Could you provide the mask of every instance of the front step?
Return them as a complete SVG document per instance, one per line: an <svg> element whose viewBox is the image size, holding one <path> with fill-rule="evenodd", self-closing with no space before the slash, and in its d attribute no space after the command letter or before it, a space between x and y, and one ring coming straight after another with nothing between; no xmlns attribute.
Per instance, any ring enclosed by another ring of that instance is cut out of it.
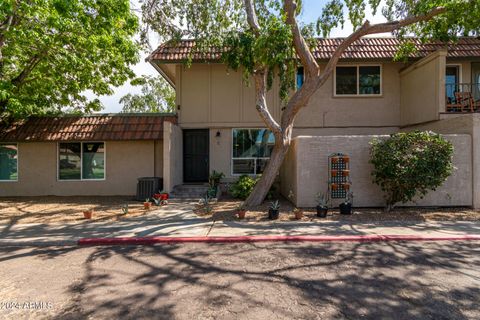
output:
<svg viewBox="0 0 480 320"><path fill-rule="evenodd" d="M173 199L199 199L205 197L206 194L209 188L208 184L182 184L184 185L179 185L175 186L169 196Z"/></svg>

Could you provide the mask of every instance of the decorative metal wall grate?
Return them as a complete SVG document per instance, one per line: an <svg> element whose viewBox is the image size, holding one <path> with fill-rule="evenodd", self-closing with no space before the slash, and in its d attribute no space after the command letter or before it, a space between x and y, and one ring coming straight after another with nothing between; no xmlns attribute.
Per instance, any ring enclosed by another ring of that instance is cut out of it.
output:
<svg viewBox="0 0 480 320"><path fill-rule="evenodd" d="M333 199L337 199L346 198L351 186L350 177L350 170L349 168L350 160L349 156L341 153L335 153L328 156L329 174L329 181L328 181L330 196Z"/></svg>

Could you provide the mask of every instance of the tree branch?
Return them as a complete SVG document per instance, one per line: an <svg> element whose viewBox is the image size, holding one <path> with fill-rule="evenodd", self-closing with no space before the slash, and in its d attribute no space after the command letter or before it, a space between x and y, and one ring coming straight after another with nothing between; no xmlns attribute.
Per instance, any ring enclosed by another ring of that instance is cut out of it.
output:
<svg viewBox="0 0 480 320"><path fill-rule="evenodd" d="M47 52L48 51L43 51L45 52L38 53L31 57L27 65L20 73L20 74L11 80L11 83L18 88L25 82L25 80L30 74L42 59L46 56Z"/></svg>
<svg viewBox="0 0 480 320"><path fill-rule="evenodd" d="M281 139L281 129L280 125L276 122L271 114L268 109L266 99L267 88L266 85L267 70L263 69L257 70L254 74L255 85L256 95L256 108L260 116L269 129L273 132L276 139Z"/></svg>
<svg viewBox="0 0 480 320"><path fill-rule="evenodd" d="M253 1L251 0L244 0L247 16L247 20L250 27L257 36L259 35L260 31L260 27L256 13Z"/></svg>
<svg viewBox="0 0 480 320"><path fill-rule="evenodd" d="M303 66L305 67L307 75L307 80L309 76L318 76L319 67L304 38L301 33L300 28L299 28L295 17L295 13L297 6L296 2L293 0L284 0L284 10L287 16L286 22L291 26L293 37L293 42L296 52L300 59Z"/></svg>

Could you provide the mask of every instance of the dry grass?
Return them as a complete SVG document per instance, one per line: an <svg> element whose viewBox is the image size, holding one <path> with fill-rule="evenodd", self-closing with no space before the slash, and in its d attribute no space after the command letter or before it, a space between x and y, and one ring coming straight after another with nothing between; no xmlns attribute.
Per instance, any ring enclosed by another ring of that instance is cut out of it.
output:
<svg viewBox="0 0 480 320"><path fill-rule="evenodd" d="M30 197L0 198L0 223L57 223L88 221L83 217L83 211L93 208L94 210L93 218L89 221L116 221L128 217L143 216L150 212L143 209L143 203L135 201L130 197L102 197L98 196L92 197ZM124 215L121 208L125 204L129 204L129 213Z"/></svg>
<svg viewBox="0 0 480 320"><path fill-rule="evenodd" d="M301 221L341 221L364 222L389 221L480 221L480 211L476 211L470 208L462 207L438 208L424 208L411 207L407 208L398 208L389 213L384 212L382 208L353 208L353 215L340 215L338 209L329 210L327 218L320 218L316 217L316 210L312 208L302 210L304 214ZM211 214L206 214L201 210L195 211L199 216L218 221L224 221L239 220L235 214L235 210L241 202L237 200L229 199L225 199L213 205L213 210ZM255 222L268 221L268 207L270 203L268 201L248 212L244 221L251 222ZM295 221L294 212L295 207L289 202L285 200L280 200L281 207L280 212L279 221Z"/></svg>

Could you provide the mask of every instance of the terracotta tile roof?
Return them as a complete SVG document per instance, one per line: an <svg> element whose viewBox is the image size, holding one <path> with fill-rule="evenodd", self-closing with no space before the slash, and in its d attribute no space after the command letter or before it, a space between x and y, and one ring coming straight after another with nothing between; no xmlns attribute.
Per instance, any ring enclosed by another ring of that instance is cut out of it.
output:
<svg viewBox="0 0 480 320"><path fill-rule="evenodd" d="M193 61L216 61L220 60L222 52L226 48L211 47L208 51L203 53L195 49L195 40L184 40L174 43L165 43L159 46L146 60L154 60L161 63L172 63L185 61L191 53ZM399 40L395 38L361 38L349 47L342 56L343 59L392 59L397 51L399 44ZM454 58L469 57L480 57L480 38L460 38L457 44L448 44L448 57ZM326 60L330 58L336 48L345 38L323 38L318 40L318 44L315 48L314 53L315 58L321 60ZM411 58L421 58L439 49L446 47L444 43L438 42L423 44L417 39L412 39L416 42L418 50Z"/></svg>
<svg viewBox="0 0 480 320"><path fill-rule="evenodd" d="M81 116L47 117L32 117L26 120L18 122L7 128L1 128L0 137L0 142L45 141L100 141L123 140L163 140L163 125L164 121L176 123L177 119L175 115L170 114L148 115L126 115L103 115Z"/></svg>

